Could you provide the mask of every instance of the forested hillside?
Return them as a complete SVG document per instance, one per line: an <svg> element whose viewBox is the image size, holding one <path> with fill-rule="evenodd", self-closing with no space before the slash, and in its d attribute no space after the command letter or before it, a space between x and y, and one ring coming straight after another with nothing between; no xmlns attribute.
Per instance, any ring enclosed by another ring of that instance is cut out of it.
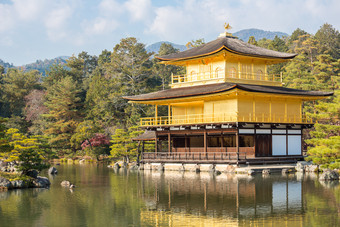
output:
<svg viewBox="0 0 340 227"><path fill-rule="evenodd" d="M244 29L237 32L233 33L233 35L244 41L246 41L248 40L250 36L252 36L257 40L264 39L262 38L269 39L274 39L276 35L277 36L280 38L286 37L290 36L287 33L279 32L265 31L260 29L256 29L252 28L253 29Z"/></svg>
<svg viewBox="0 0 340 227"><path fill-rule="evenodd" d="M36 62L17 67L26 71L35 70L39 71L42 75L43 76L45 76L47 71L49 70L51 66L56 65L64 65L66 64L66 60L70 57L62 56L64 57L58 57L53 59L37 60Z"/></svg>
<svg viewBox="0 0 340 227"><path fill-rule="evenodd" d="M14 67L13 64L6 62L1 59L0 60L0 68L2 66L4 69L5 70L7 71L7 69Z"/></svg>
<svg viewBox="0 0 340 227"><path fill-rule="evenodd" d="M42 78L41 73L34 70L24 71L17 69L11 69L4 73L3 66L0 70L0 116L7 119L1 122L0 133L0 147L5 145L12 139L5 130L13 127L28 138L43 136L45 143L50 149L49 157L54 155L63 156L87 155L97 157L103 154L115 157L134 157L136 153L136 145L130 142L130 138L141 132L136 127L140 117L152 116L153 111L149 106L138 104L129 104L121 96L134 95L169 88L171 73L177 74L184 72L182 68L157 64L158 60L150 58L151 54L147 52L144 44L138 42L136 38L123 38L111 51L105 50L98 56L92 56L84 52L69 58L64 66L56 64L48 70L46 76ZM285 86L293 88L313 90L334 91L334 96L330 99L306 103L304 110L307 114L319 122L306 136L311 157L316 163L329 165L333 168L339 167L340 133L339 113L340 107L339 78L340 68L340 36L338 31L328 24L324 24L314 35L297 28L291 36L283 39L276 36L273 40L265 39L257 40L253 37L249 37L249 43L275 50L287 52L294 52L299 54L295 59L289 62L274 66L270 70L275 73L283 72ZM169 44L164 43L160 47L159 56L179 51Z"/></svg>

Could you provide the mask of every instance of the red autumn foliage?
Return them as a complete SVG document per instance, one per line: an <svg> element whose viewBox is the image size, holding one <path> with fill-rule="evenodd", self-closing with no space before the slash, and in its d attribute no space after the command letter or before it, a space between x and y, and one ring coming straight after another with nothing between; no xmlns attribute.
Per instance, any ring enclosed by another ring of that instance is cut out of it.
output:
<svg viewBox="0 0 340 227"><path fill-rule="evenodd" d="M86 140L81 144L82 150L86 149L86 148L91 146L94 147L98 147L108 145L110 144L110 140L109 139L106 135L100 133L96 133L95 136L88 140Z"/></svg>

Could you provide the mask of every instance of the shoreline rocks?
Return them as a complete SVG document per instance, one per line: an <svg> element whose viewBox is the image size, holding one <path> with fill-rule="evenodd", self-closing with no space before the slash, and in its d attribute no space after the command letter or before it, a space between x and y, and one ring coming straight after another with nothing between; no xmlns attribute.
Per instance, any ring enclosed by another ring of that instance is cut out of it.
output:
<svg viewBox="0 0 340 227"><path fill-rule="evenodd" d="M49 188L49 187L51 184L48 178L46 177L37 176L35 179L27 180L15 180L11 181L6 178L2 177L0 177L0 188L9 190L10 189L15 189L34 188Z"/></svg>
<svg viewBox="0 0 340 227"><path fill-rule="evenodd" d="M320 175L319 180L324 181L333 181L340 180L339 175L339 173L338 172L333 170L328 170L328 169L326 170Z"/></svg>

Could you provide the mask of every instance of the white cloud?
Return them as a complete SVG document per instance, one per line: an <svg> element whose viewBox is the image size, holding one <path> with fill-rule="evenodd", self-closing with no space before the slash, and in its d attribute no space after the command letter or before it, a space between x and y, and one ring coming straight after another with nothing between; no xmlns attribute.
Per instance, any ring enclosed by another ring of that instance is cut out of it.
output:
<svg viewBox="0 0 340 227"><path fill-rule="evenodd" d="M0 32L4 32L9 30L9 29L13 28L13 27L15 23L15 18L13 14L13 10L11 5L5 4L0 4L0 13L1 17L0 24Z"/></svg>
<svg viewBox="0 0 340 227"><path fill-rule="evenodd" d="M98 35L110 32L114 30L119 26L118 22L113 19L98 17L91 21L85 21L83 24L84 29L86 34L91 35Z"/></svg>
<svg viewBox="0 0 340 227"><path fill-rule="evenodd" d="M52 41L56 41L63 38L67 36L67 32L66 31L67 27L67 23L71 16L72 16L73 10L70 6L66 5L65 6L58 8L54 9L48 13L46 18L45 21L45 28L46 26L48 36Z"/></svg>
<svg viewBox="0 0 340 227"><path fill-rule="evenodd" d="M204 1L186 0L182 4L175 7L172 6L160 7L156 9L156 16L147 31L147 32L168 40L180 39L188 41L194 38L201 38L217 30L222 33L223 29L223 25L226 19L229 18L227 9L221 7L222 2L216 1ZM217 31L216 35L218 35Z"/></svg>
<svg viewBox="0 0 340 227"><path fill-rule="evenodd" d="M128 0L124 5L126 9L130 14L132 20L135 21L140 21L149 20L147 19L151 16L152 8L151 0Z"/></svg>
<svg viewBox="0 0 340 227"><path fill-rule="evenodd" d="M119 15L119 14L123 13L124 10L122 5L115 0L102 0L99 4L98 6L100 15L102 15L106 17L110 17Z"/></svg>
<svg viewBox="0 0 340 227"><path fill-rule="evenodd" d="M45 6L46 1L42 0L13 0L13 6L17 15L21 20L25 20L26 21L35 19L39 17Z"/></svg>
<svg viewBox="0 0 340 227"><path fill-rule="evenodd" d="M325 22L331 23L334 27L339 29L340 23L338 13L340 10L340 1L336 0L330 0L326 2L314 0L288 0L284 1L262 0L237 0L233 1L217 0L211 0L207 1L201 0L184 0L173 6L162 6L155 9L156 15L146 30L147 33L158 37L162 39L185 42L191 39L206 37L216 38L220 32L223 32L223 26L224 22L228 22L233 26L232 33L242 29L253 28L258 28L266 30L279 31L290 33L298 27L304 29L308 32L314 32Z"/></svg>

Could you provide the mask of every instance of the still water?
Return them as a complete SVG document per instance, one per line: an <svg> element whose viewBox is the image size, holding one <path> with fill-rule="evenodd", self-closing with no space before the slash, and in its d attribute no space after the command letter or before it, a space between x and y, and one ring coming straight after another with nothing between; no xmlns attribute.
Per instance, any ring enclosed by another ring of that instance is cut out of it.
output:
<svg viewBox="0 0 340 227"><path fill-rule="evenodd" d="M218 176L213 176L208 173L148 172L127 172L121 170L117 172L102 165L65 165L57 166L59 173L54 177L49 176L52 184L50 189L29 189L0 192L0 226L196 226L317 226L340 226L339 216L340 212L340 188L339 183L327 184L318 182L316 175L302 175L295 174L289 175L273 174L267 177L257 176L253 177L222 174ZM69 180L78 187L73 190L60 187L61 180Z"/></svg>

